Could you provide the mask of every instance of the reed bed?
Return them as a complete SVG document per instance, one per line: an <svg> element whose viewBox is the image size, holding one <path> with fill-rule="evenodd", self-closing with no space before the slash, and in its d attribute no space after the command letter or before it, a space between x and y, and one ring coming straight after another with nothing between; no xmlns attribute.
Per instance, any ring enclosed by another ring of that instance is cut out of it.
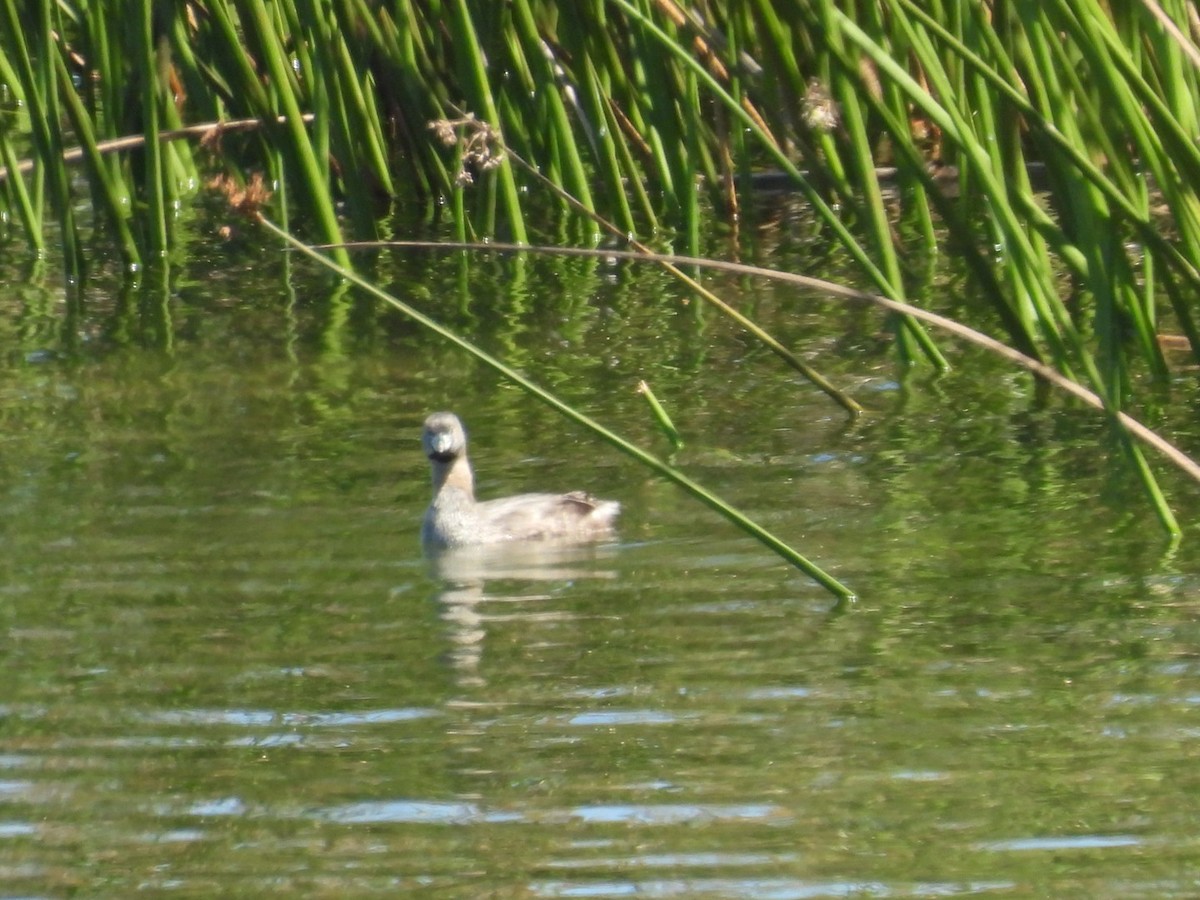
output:
<svg viewBox="0 0 1200 900"><path fill-rule="evenodd" d="M176 210L213 178L241 184L261 172L273 186L277 220L325 245L393 236L394 211L416 207L451 216L459 239L533 240L530 212L554 202L562 214L545 233L588 243L601 219L617 232L701 256L706 224L722 220L736 243L740 226L757 218L756 180L768 172L787 181L856 264L863 287L903 308L922 281L909 261L949 252L962 258L1009 345L1095 393L1168 532L1179 530L1140 449L1120 426L1119 413L1139 405L1141 385L1166 382L1160 335L1178 331L1200 361L1195 299L1200 288L1200 58L1194 9L1186 0L1055 0L1022 4L953 0L715 0L693 6L669 0L583 0L569 5L538 0L209 0L169 4L88 0L0 0L0 201L34 253L44 252L47 214L55 220L68 273L82 278L91 241L110 240L131 269L166 257ZM913 316L895 315L896 346L904 359L945 366L941 347ZM75 210L81 191L91 198L94 234L83 235ZM219 123L247 119L262 123L250 136L224 133ZM61 160L74 147L87 185L72 180ZM130 134L142 137L138 151L108 152ZM213 126L199 142L179 129L209 123ZM30 173L16 167L28 155L39 164Z"/></svg>

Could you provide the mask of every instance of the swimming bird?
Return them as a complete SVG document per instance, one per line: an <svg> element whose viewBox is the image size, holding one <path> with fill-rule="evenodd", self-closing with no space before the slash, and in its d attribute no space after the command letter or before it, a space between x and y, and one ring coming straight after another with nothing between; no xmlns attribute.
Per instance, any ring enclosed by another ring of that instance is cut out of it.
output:
<svg viewBox="0 0 1200 900"><path fill-rule="evenodd" d="M481 502L475 500L473 472L468 458L466 433L459 418L451 412L435 412L424 421L422 447L432 466L433 499L424 516L422 531L423 543L436 547L458 547L514 541L551 540L576 543L601 539L611 535L620 507L617 501L599 500L581 491L561 494L531 493Z"/></svg>

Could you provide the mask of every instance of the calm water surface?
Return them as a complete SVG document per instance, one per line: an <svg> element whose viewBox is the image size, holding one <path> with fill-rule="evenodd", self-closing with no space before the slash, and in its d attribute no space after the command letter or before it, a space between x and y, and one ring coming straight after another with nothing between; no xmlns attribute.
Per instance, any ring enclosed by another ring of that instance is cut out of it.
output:
<svg viewBox="0 0 1200 900"><path fill-rule="evenodd" d="M199 896L689 897L1188 897L1200 894L1200 534L1170 551L1133 483L1107 474L1105 429L1057 400L1040 408L1027 381L970 355L946 379L901 385L868 313L830 311L791 295L723 289L873 409L853 427L829 403L723 324L686 307L659 276L562 264L524 267L423 260L388 275L393 286L644 446L663 450L635 383L648 378L689 441L675 462L854 587L861 599L845 607L709 512L393 315L309 282L287 295L272 271L257 288L233 290L247 271L177 286L165 307L141 298L99 299L62 340L62 311L22 290L3 300L0 393L0 896ZM589 550L422 559L416 537L429 479L416 438L424 414L453 407L471 428L482 496L542 488L585 488L625 504L620 540ZM1195 452L1190 373L1165 420ZM1197 492L1167 472L1163 479L1184 522L1194 522Z"/></svg>

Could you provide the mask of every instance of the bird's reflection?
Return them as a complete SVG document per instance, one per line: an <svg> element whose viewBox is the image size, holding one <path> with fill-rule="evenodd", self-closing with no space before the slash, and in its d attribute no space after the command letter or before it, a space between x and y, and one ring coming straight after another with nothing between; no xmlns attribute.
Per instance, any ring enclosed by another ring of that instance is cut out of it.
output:
<svg viewBox="0 0 1200 900"><path fill-rule="evenodd" d="M615 545L566 543L539 541L469 546L426 551L430 574L439 584L437 599L442 609L442 619L449 624L452 647L450 659L461 686L484 684L479 672L487 620L500 618L502 614L485 614L480 607L485 602L507 602L546 599L547 593L529 592L530 585L616 577L616 571L605 567L604 562L615 554ZM519 616L524 619L546 619L563 613L522 611L505 617Z"/></svg>

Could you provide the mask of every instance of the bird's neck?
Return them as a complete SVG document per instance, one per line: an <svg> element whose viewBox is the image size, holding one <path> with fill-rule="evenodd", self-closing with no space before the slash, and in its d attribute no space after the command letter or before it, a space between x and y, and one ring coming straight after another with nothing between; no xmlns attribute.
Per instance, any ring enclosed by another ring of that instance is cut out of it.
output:
<svg viewBox="0 0 1200 900"><path fill-rule="evenodd" d="M474 499L473 474L467 456L464 454L447 463L433 463L433 488L435 496L447 487L462 491L473 503Z"/></svg>

